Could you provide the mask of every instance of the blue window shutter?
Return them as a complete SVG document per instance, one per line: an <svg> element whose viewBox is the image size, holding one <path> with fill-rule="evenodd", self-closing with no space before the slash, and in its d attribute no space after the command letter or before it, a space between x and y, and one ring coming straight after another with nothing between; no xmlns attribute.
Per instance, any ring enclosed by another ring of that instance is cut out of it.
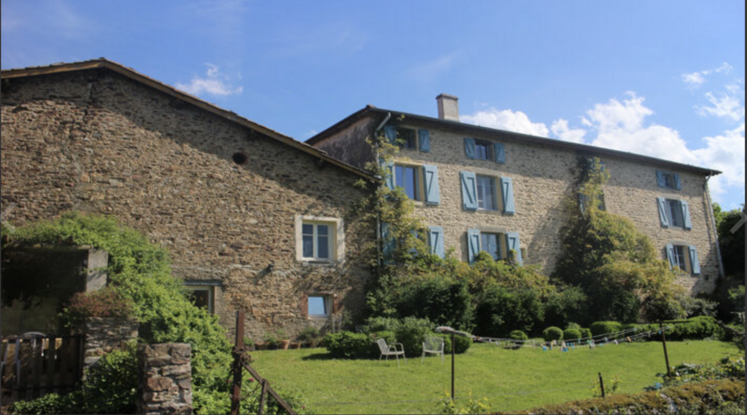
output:
<svg viewBox="0 0 747 415"><path fill-rule="evenodd" d="M503 205L503 213L510 214L514 214L515 212L514 196L512 178L502 177L500 179L501 186L501 190Z"/></svg>
<svg viewBox="0 0 747 415"><path fill-rule="evenodd" d="M657 197L657 202L660 219L660 223L662 227L669 228L669 219L668 212L667 208L668 208L665 198L661 197Z"/></svg>
<svg viewBox="0 0 747 415"><path fill-rule="evenodd" d="M506 160L504 146L502 143L494 143L495 161L497 163L501 164L505 164L505 158Z"/></svg>
<svg viewBox="0 0 747 415"><path fill-rule="evenodd" d="M465 150L465 154L468 159L475 159L475 140L470 138L465 138L464 140Z"/></svg>
<svg viewBox="0 0 747 415"><path fill-rule="evenodd" d="M477 208L476 176L473 172L463 171L460 173L462 189L463 202L463 206L464 210L476 210Z"/></svg>
<svg viewBox="0 0 747 415"><path fill-rule="evenodd" d="M440 203L439 185L438 178L438 171L437 166L429 165L424 165L423 168L424 172L425 184L425 202L428 204L436 204L436 205Z"/></svg>
<svg viewBox="0 0 747 415"><path fill-rule="evenodd" d="M474 261L477 254L480 250L480 231L476 229L468 229L467 233L468 251L469 262L471 265Z"/></svg>
<svg viewBox="0 0 747 415"><path fill-rule="evenodd" d="M380 163L381 167L385 170L386 177L384 178L386 187L390 190L393 190L395 187L394 182L395 184L394 171L394 164L393 160L388 161L384 158L380 158Z"/></svg>
<svg viewBox="0 0 747 415"><path fill-rule="evenodd" d="M423 152L430 152L430 138L429 131L425 129L420 129L418 130L419 138L419 150Z"/></svg>
<svg viewBox="0 0 747 415"><path fill-rule="evenodd" d="M444 236L444 232L442 227L435 226L431 226L429 229L429 244L432 254L436 255L443 259L445 255L445 248L443 236Z"/></svg>
<svg viewBox="0 0 747 415"><path fill-rule="evenodd" d="M396 129L393 125L388 125L384 127L385 138L389 144L396 145Z"/></svg>
<svg viewBox="0 0 747 415"><path fill-rule="evenodd" d="M674 174L672 175L673 177L674 185L676 190L681 190L681 183L680 178L678 174Z"/></svg>
<svg viewBox="0 0 747 415"><path fill-rule="evenodd" d="M661 187L666 188L666 183L663 172L658 170L656 170L656 177L658 186Z"/></svg>
<svg viewBox="0 0 747 415"><path fill-rule="evenodd" d="M690 244L689 249L690 261L693 275L700 275L701 272L700 269L699 261L696 247L691 245Z"/></svg>
<svg viewBox="0 0 747 415"><path fill-rule="evenodd" d="M666 255L670 265L670 269L674 268L675 264L674 259L674 248L672 244L667 244L666 247Z"/></svg>
<svg viewBox="0 0 747 415"><path fill-rule="evenodd" d="M692 227L691 219L690 214L688 202L684 201L685 200L680 200L680 205L681 205L684 227L684 229L690 230Z"/></svg>
<svg viewBox="0 0 747 415"><path fill-rule="evenodd" d="M518 265L523 265L523 260L521 254L519 232L506 232L507 247L508 251L515 250L515 260Z"/></svg>
<svg viewBox="0 0 747 415"><path fill-rule="evenodd" d="M396 246L396 242L391 233L389 228L389 224L383 222L381 226L382 230L382 233L383 255L385 259L389 259L393 256Z"/></svg>

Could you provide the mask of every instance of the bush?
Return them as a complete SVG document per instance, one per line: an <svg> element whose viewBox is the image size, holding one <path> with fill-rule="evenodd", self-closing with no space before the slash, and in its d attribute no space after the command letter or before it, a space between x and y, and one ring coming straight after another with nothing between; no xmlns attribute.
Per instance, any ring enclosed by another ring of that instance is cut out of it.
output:
<svg viewBox="0 0 747 415"><path fill-rule="evenodd" d="M405 355L413 356L422 355L422 344L425 340L426 337L431 335L434 325L427 319L420 319L413 317L407 317L402 320L401 326L395 332L397 341L403 344Z"/></svg>
<svg viewBox="0 0 747 415"><path fill-rule="evenodd" d="M471 347L472 343L471 338L460 336L454 336L456 345L455 354L460 354L464 353ZM451 334L435 334L434 332L431 336L444 338L444 344L445 342L444 350L445 354L450 354L452 349Z"/></svg>
<svg viewBox="0 0 747 415"><path fill-rule="evenodd" d="M671 324L672 330L666 331L666 338L673 341L684 340L692 340L703 339L713 337L718 337L722 335L722 330L718 325L713 317L703 316L699 316L687 320L685 323ZM658 325L650 325L654 330L658 330ZM663 324L667 325L667 321Z"/></svg>
<svg viewBox="0 0 747 415"><path fill-rule="evenodd" d="M370 333L382 331L389 331L394 332L399 328L401 323L399 319L395 318L387 317L373 317L366 320L366 323L363 327L363 332Z"/></svg>
<svg viewBox="0 0 747 415"><path fill-rule="evenodd" d="M515 330L510 332L509 337L510 339L517 340L527 340L528 338L527 334L520 330Z"/></svg>
<svg viewBox="0 0 747 415"><path fill-rule="evenodd" d="M298 340L312 347L316 347L320 337L320 333L318 329L312 326L307 326L299 335Z"/></svg>
<svg viewBox="0 0 747 415"><path fill-rule="evenodd" d="M411 282L403 286L396 295L397 300L395 307L400 317L413 317L427 319L438 325L450 326L458 330L470 330L474 314L473 301L466 282L438 275L434 275L426 279Z"/></svg>
<svg viewBox="0 0 747 415"><path fill-rule="evenodd" d="M599 321L591 324L590 329L591 333L595 336L611 333L615 333L621 331L622 327L621 323L614 321Z"/></svg>
<svg viewBox="0 0 747 415"><path fill-rule="evenodd" d="M557 327L553 326L547 328L542 332L543 338L546 341L550 341L554 340L558 341L562 339L563 339L563 330Z"/></svg>
<svg viewBox="0 0 747 415"><path fill-rule="evenodd" d="M510 289L496 285L492 285L481 294L476 312L476 326L475 330L480 336L491 337L505 337L513 330L519 330L530 333L544 321L544 306L538 291L529 289Z"/></svg>
<svg viewBox="0 0 747 415"><path fill-rule="evenodd" d="M587 339L592 337L592 333L590 329L588 328L580 328L581 337L582 339L585 338Z"/></svg>
<svg viewBox="0 0 747 415"><path fill-rule="evenodd" d="M568 341L580 339L582 337L581 332L579 329L571 328L563 331L563 339L567 340Z"/></svg>
<svg viewBox="0 0 747 415"><path fill-rule="evenodd" d="M336 333L328 333L322 340L322 346L326 348L333 357L340 358L369 358L372 352L373 344L368 334L362 333L355 333L347 331L343 331Z"/></svg>

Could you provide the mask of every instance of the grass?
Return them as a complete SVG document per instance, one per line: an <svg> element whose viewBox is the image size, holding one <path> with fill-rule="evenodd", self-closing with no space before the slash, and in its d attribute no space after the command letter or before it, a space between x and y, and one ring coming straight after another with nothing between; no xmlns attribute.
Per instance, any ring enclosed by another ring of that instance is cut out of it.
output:
<svg viewBox="0 0 747 415"><path fill-rule="evenodd" d="M527 347L517 350L506 350L490 344L475 344L464 354L455 356L457 404L470 394L475 398L487 397L492 411L510 412L550 404L593 397L591 389L600 371L607 383L616 375L620 378L618 393L636 393L660 380L655 374L666 371L662 345L658 342L606 345L595 349L579 348L563 354L557 349L545 352L538 348ZM428 357L421 365L420 356L409 358L407 363L398 367L395 361L329 359L325 349L302 349L286 351L252 351L253 366L274 385L300 392L307 407L317 413L375 414L384 413L432 413L438 410L438 400L448 396L451 383L451 357L447 355L442 365L438 356ZM715 341L667 342L670 364L714 362L723 356L741 354L734 344Z"/></svg>

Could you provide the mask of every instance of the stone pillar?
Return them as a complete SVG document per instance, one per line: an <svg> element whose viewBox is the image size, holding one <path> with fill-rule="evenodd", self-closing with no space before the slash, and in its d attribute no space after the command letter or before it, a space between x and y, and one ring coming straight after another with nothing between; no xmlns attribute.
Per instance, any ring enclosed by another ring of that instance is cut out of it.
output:
<svg viewBox="0 0 747 415"><path fill-rule="evenodd" d="M164 344L140 345L138 349L138 355L141 375L138 388L137 414L192 414L191 362L191 345L187 343L166 343Z"/></svg>
<svg viewBox="0 0 747 415"><path fill-rule="evenodd" d="M121 348L123 344L138 337L138 321L131 317L91 317L86 320L85 327L84 370L95 364L103 355L115 349Z"/></svg>

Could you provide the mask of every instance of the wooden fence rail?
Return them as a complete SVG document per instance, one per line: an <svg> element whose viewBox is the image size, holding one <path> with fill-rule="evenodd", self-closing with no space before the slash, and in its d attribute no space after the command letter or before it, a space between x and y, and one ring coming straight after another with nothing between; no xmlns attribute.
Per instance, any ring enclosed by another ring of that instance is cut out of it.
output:
<svg viewBox="0 0 747 415"><path fill-rule="evenodd" d="M49 336L28 338L14 337L3 337L0 344L0 383L3 405L20 399L27 400L37 398L49 393L65 393L71 391L82 377L84 342L83 336Z"/></svg>

